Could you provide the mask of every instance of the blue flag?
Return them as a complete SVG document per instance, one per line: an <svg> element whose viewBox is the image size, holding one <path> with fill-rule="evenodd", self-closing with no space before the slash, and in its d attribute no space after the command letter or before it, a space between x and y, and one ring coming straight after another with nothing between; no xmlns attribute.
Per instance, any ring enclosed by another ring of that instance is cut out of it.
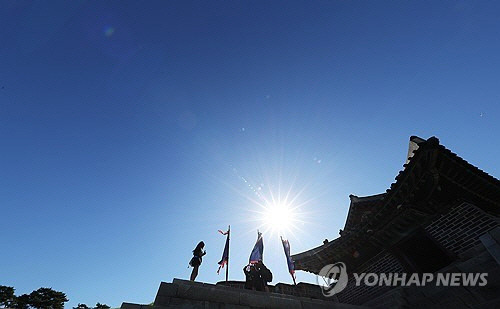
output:
<svg viewBox="0 0 500 309"><path fill-rule="evenodd" d="M294 266L294 262L291 257L290 254L290 245L288 241L288 240L281 238L285 254L287 260L288 268L289 272L292 276L294 279L294 272L295 274Z"/></svg>
<svg viewBox="0 0 500 309"><path fill-rule="evenodd" d="M263 260L263 244L262 233L258 232L258 237L250 256L249 261L250 264L256 263Z"/></svg>
<svg viewBox="0 0 500 309"><path fill-rule="evenodd" d="M229 255L229 235L230 231L224 232L220 230L219 231L220 233L224 235L227 235L227 237L224 249L222 256L221 261L218 262L219 266L218 271L217 269L217 274L219 274L221 268L225 268L223 267L228 263Z"/></svg>

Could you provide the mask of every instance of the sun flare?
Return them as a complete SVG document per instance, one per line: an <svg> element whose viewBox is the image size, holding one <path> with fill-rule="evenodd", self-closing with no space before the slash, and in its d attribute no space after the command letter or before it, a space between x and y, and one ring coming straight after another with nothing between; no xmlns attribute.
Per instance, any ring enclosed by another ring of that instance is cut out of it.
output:
<svg viewBox="0 0 500 309"><path fill-rule="evenodd" d="M293 228L295 221L297 221L296 215L292 206L284 202L273 202L268 205L263 209L262 216L263 225L266 230L270 230L272 232L282 233L288 231L289 231Z"/></svg>

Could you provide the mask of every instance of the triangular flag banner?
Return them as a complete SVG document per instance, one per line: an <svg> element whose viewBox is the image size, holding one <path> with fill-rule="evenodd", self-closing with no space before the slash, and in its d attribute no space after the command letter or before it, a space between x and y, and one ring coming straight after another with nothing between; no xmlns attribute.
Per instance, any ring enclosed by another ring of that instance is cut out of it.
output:
<svg viewBox="0 0 500 309"><path fill-rule="evenodd" d="M250 264L256 263L263 260L263 244L262 233L258 232L258 237L250 256L249 261Z"/></svg>
<svg viewBox="0 0 500 309"><path fill-rule="evenodd" d="M225 268L223 267L228 263L229 255L229 230L226 232L219 230L220 233L224 235L227 235L226 241L224 249L222 256L221 261L218 262L219 266L218 271L217 269L217 274L219 274L221 268Z"/></svg>
<svg viewBox="0 0 500 309"><path fill-rule="evenodd" d="M285 254L287 261L289 273L291 274L293 278L295 277L294 262L291 257L290 254L290 245L288 240L281 238Z"/></svg>

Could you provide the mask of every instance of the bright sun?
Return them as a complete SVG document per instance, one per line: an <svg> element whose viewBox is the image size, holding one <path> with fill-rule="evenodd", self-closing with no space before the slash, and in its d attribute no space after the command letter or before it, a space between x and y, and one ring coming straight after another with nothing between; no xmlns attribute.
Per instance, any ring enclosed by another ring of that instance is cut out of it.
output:
<svg viewBox="0 0 500 309"><path fill-rule="evenodd" d="M293 208L289 205L285 203L281 202L274 202L269 204L263 209L262 216L263 221L265 229L273 232L282 233L291 230L296 220L295 214Z"/></svg>

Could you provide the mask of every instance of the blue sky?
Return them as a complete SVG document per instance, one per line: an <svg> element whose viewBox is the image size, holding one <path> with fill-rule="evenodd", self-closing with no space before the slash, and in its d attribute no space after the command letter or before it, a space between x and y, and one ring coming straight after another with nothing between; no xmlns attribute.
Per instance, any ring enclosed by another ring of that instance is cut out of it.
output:
<svg viewBox="0 0 500 309"><path fill-rule="evenodd" d="M0 188L1 232L0 284L14 286L18 295L45 286L65 292L70 300L67 305L106 303L116 308L122 301L151 303L161 281L190 277L187 265L197 241L205 240L207 252L198 279L210 283L224 279L215 273L225 240L216 230L232 226L230 280L244 280L242 271L255 241L257 228L266 229L256 211L262 210L258 203L287 194L300 221L282 235L290 239L292 254L320 245L324 238L336 238L345 221L351 193L362 196L385 192L403 165L410 135L439 137L443 144L473 164L499 178L500 46L499 4L493 1L192 1L66 1L46 3L37 1L3 1L0 5ZM274 282L291 282L277 231L264 233L264 261L274 273ZM298 281L314 282L314 276L297 272Z"/></svg>

